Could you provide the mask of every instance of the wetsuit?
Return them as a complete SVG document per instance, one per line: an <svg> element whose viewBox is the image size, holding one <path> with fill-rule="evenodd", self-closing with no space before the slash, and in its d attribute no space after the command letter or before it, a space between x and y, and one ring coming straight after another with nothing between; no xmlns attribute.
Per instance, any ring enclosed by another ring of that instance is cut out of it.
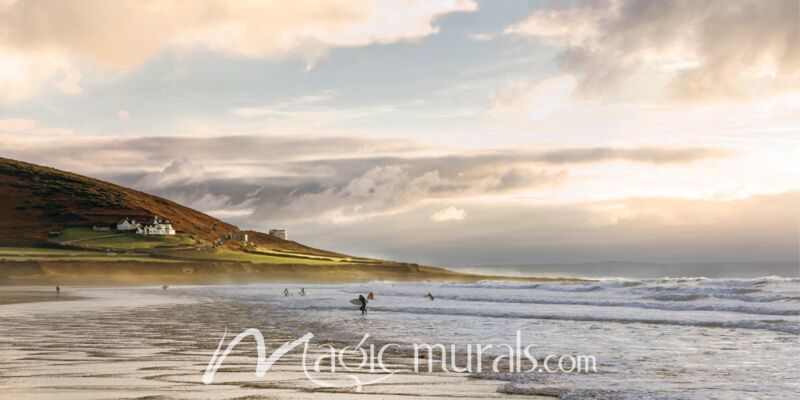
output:
<svg viewBox="0 0 800 400"><path fill-rule="evenodd" d="M359 295L359 299L361 303L360 309L362 313L362 315L367 313L367 302L363 295Z"/></svg>

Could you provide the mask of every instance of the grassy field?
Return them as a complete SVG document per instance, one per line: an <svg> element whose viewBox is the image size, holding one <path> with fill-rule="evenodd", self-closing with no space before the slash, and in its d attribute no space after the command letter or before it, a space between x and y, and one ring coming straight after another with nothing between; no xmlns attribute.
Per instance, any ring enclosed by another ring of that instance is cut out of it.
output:
<svg viewBox="0 0 800 400"><path fill-rule="evenodd" d="M261 264L296 264L315 265L348 264L348 263L308 257L293 257L277 255L267 255L250 253L225 249L218 249L214 252L204 251L186 250L169 252L169 256L178 257L182 259L187 259L211 261L226 261L247 262Z"/></svg>
<svg viewBox="0 0 800 400"><path fill-rule="evenodd" d="M106 253L95 251L63 249L21 247L0 247L0 261L31 261L35 260L56 261L136 261L151 262L155 261L178 262L180 260L162 260L152 257L147 254L126 254L110 255Z"/></svg>
<svg viewBox="0 0 800 400"><path fill-rule="evenodd" d="M261 264L343 265L381 263L375 260L325 256L256 248L249 251L243 251L226 248L211 249L199 247L195 239L186 234L170 235L148 236L131 233L119 233L112 231L95 231L87 227L69 227L62 230L59 236L50 238L50 242L64 246L64 248L0 247L0 259L8 261L27 261L31 260L98 261L191 262L220 262L225 261Z"/></svg>
<svg viewBox="0 0 800 400"><path fill-rule="evenodd" d="M110 235L114 233L109 231L95 231L90 228L79 227L81 228L65 228L61 230L61 235L51 238L52 241L63 242L79 241Z"/></svg>
<svg viewBox="0 0 800 400"><path fill-rule="evenodd" d="M90 228L64 228L59 236L52 239L60 243L92 249L109 249L117 251L152 249L165 249L186 247L198 244L192 237L183 234L175 235L148 236L131 233L101 232L94 231Z"/></svg>
<svg viewBox="0 0 800 400"><path fill-rule="evenodd" d="M165 249L190 246L197 244L191 237L181 235L169 236L148 236L126 233L117 236L105 237L81 242L77 243L81 246L93 248L105 248L117 250L136 250L165 248Z"/></svg>
<svg viewBox="0 0 800 400"><path fill-rule="evenodd" d="M376 263L381 263L381 261L367 258L349 257L337 257L306 254L269 249L265 249L257 248L256 251L265 255L270 256L292 258L301 258L322 261L329 263L359 263L363 264Z"/></svg>
<svg viewBox="0 0 800 400"><path fill-rule="evenodd" d="M192 261L205 262L229 261L262 264L343 265L353 264L344 259L331 260L331 259L308 257L256 254L227 249L218 249L214 251L190 249L171 247L157 247L164 246L164 242L151 242L135 237L133 241L125 241L133 237L128 235L121 235L108 238L97 239L85 242L79 242L82 248L67 248L63 249L51 248L17 247L0 247L0 261L30 261L34 260L63 261L131 261L154 262L188 262ZM84 244L99 241L91 248ZM112 253L97 250L101 249L114 249Z"/></svg>

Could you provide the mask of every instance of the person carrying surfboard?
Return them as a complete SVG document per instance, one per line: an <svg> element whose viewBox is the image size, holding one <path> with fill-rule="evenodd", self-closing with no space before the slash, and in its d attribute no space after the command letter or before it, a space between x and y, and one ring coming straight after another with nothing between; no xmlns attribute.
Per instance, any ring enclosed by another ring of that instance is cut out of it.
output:
<svg viewBox="0 0 800 400"><path fill-rule="evenodd" d="M359 295L359 300L361 304L360 306L360 310L363 316L364 315L367 313L367 302L366 298L362 295Z"/></svg>

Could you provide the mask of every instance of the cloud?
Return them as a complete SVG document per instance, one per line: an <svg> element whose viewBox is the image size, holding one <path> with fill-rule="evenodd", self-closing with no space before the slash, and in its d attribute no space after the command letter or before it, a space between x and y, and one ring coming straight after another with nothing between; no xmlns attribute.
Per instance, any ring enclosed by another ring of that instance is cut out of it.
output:
<svg viewBox="0 0 800 400"><path fill-rule="evenodd" d="M677 99L692 100L769 96L800 89L800 47L798 29L798 2L794 0L759 1L755 0L730 1L716 0L702 2L673 0L658 1L604 0L588 2L576 8L537 11L524 20L507 28L505 34L534 37L564 49L557 58L562 69L580 77L583 90L603 92L638 73L661 73L669 79L668 92Z"/></svg>
<svg viewBox="0 0 800 400"><path fill-rule="evenodd" d="M435 222L451 221L456 220L463 220L466 218L467 214L465 210L456 208L452 206L441 210L440 210L430 215L430 219Z"/></svg>
<svg viewBox="0 0 800 400"><path fill-rule="evenodd" d="M0 152L8 157L34 162L106 179L126 186L130 186L192 206L252 224L262 221L294 221L319 220L347 222L406 212L426 202L509 195L561 186L569 182L571 170L590 164L624 162L656 165L683 164L726 157L726 150L712 148L644 147L624 148L602 147L578 148L525 148L470 151L443 148L404 139L373 139L343 136L335 137L243 135L237 136L168 136L129 138L111 137L72 137L67 141L20 133L45 131L34 120L0 120L0 137L4 131L18 140L0 142ZM91 157L75 157L74 154L91 154Z"/></svg>
<svg viewBox="0 0 800 400"><path fill-rule="evenodd" d="M81 72L73 62L66 58L63 52L55 50L23 50L10 48L3 43L2 22L0 22L0 103L14 103L32 97L46 85L51 85L61 93L72 95L82 93L79 83L81 76Z"/></svg>
<svg viewBox="0 0 800 400"><path fill-rule="evenodd" d="M546 119L556 112L570 107L571 97L577 86L577 80L569 75L545 79L533 86L518 82L512 84L496 93L492 99L492 104L488 111L489 115L496 118L522 118L535 121L540 121Z"/></svg>
<svg viewBox="0 0 800 400"><path fill-rule="evenodd" d="M35 146L30 145L33 142L48 142L52 145L54 137L60 140L75 135L72 130L64 128L57 128L43 127L38 121L21 118L0 118L0 139L2 139L2 144L0 147L7 151L19 145L26 149L33 150Z"/></svg>
<svg viewBox="0 0 800 400"><path fill-rule="evenodd" d="M146 174L134 184L135 187L147 190L161 189L180 184L183 185L195 183L203 178L204 174L204 170L202 166L196 165L188 159L182 158L173 161L166 167L163 170Z"/></svg>
<svg viewBox="0 0 800 400"><path fill-rule="evenodd" d="M180 158L186 158L238 176L270 172L253 166L275 165L279 167L290 161L309 159L322 159L342 157L377 156L387 154L410 153L424 148L413 140L403 139L372 139L354 136L331 136L309 137L281 135L176 136L141 137L131 138L119 137L72 135L69 141L55 140L47 135L51 132L64 131L65 135L72 132L59 128L43 128L36 121L20 119L0 119L0 135L4 135L9 139L0 143L0 151L13 158L53 165L86 173L121 173L133 171L160 172L163 167ZM77 152L94 155L91 159L73 157Z"/></svg>
<svg viewBox="0 0 800 400"><path fill-rule="evenodd" d="M488 42L493 40L495 36L493 33L474 33L469 35L469 38L474 41L479 42Z"/></svg>
<svg viewBox="0 0 800 400"><path fill-rule="evenodd" d="M252 107L241 107L233 109L231 113L238 116L251 118L256 117L268 118L276 122L291 122L294 128L301 126L305 128L321 126L328 126L335 122L350 119L360 118L393 111L395 107L391 105L378 105L347 107L330 103L336 96L336 91L326 90L315 94L300 96L290 100L267 105Z"/></svg>
<svg viewBox="0 0 800 400"><path fill-rule="evenodd" d="M178 52L201 48L234 57L282 59L301 59L311 66L326 56L331 48L352 47L417 40L439 32L434 20L444 14L476 10L478 5L468 0L409 1L384 0L378 1L325 0L273 1L242 0L234 2L214 0L199 3L174 0L146 1L125 0L110 2L99 0L80 1L33 0L29 1L8 1L0 3L0 100L8 102L19 101L33 96L49 82L64 93L74 94L80 92L79 60L88 60L103 68L124 69L134 68L165 49Z"/></svg>
<svg viewBox="0 0 800 400"><path fill-rule="evenodd" d="M447 223L430 224L430 214L442 207L441 201L401 215L386 215L370 221L355 221L343 229L340 225L319 221L292 224L294 236L321 248L335 247L342 252L441 265L499 265L562 262L596 262L606 260L646 261L650 262L797 261L798 226L800 191L764 195L757 195L730 201L707 199L655 198L624 198L598 202L580 202L565 204L542 204L526 201L464 202L470 209L470 216L459 223L458 229Z"/></svg>
<svg viewBox="0 0 800 400"><path fill-rule="evenodd" d="M375 139L356 136L266 135L192 136L117 137L76 135L68 129L43 127L36 121L24 119L0 119L0 135L8 138L0 144L0 151L13 158L47 164L82 172L114 174L135 171L158 172L176 160L184 158L221 172L221 176L275 176L334 175L351 179L378 165L400 165L415 173L436 169L448 177L473 175L486 177L485 171L474 167L508 168L512 165L538 163L554 166L617 161L663 164L682 163L725 157L729 155L725 149L700 147L573 147L494 149L479 151L455 151L413 140L390 138ZM69 137L69 141L52 139L53 134ZM93 154L92 158L76 158L73 154Z"/></svg>
<svg viewBox="0 0 800 400"><path fill-rule="evenodd" d="M231 110L232 114L245 117L253 117L263 115L272 115L287 114L294 110L305 107L312 106L335 99L337 92L332 90L324 90L317 93L295 97L295 98L269 105L258 107L242 107Z"/></svg>

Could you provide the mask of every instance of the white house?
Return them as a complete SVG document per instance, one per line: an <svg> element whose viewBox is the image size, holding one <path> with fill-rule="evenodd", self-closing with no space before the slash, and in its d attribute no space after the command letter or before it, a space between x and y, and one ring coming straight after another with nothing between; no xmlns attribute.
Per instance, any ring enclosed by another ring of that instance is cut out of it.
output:
<svg viewBox="0 0 800 400"><path fill-rule="evenodd" d="M272 236L277 237L284 240L288 240L288 237L285 229L270 229L269 231L269 235Z"/></svg>
<svg viewBox="0 0 800 400"><path fill-rule="evenodd" d="M117 231L132 231L137 230L137 226L138 226L136 222L133 218L124 218L117 223L116 227Z"/></svg>
<svg viewBox="0 0 800 400"><path fill-rule="evenodd" d="M154 216L150 224L138 225L136 233L144 235L175 235L176 232L168 219L161 220L156 216Z"/></svg>

